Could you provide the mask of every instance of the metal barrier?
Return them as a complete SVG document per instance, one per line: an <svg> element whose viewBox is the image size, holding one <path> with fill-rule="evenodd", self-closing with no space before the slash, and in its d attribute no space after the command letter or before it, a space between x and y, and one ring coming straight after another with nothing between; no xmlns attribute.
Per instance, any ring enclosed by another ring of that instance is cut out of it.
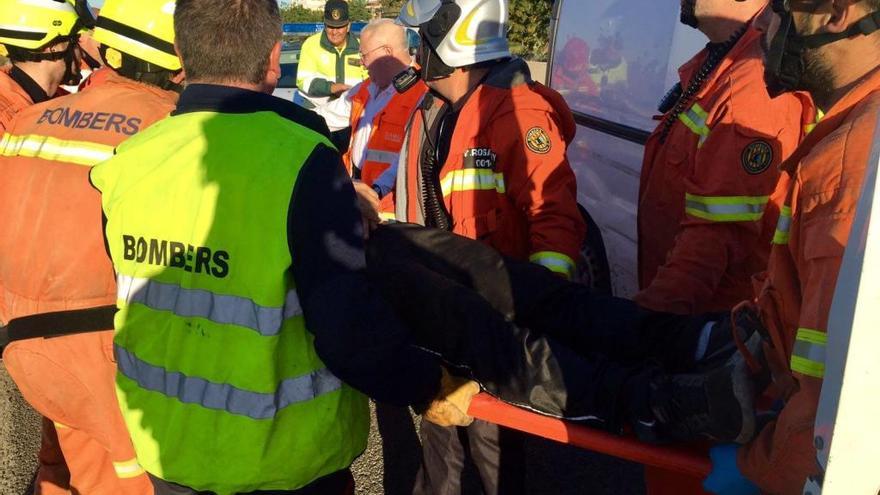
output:
<svg viewBox="0 0 880 495"><path fill-rule="evenodd" d="M631 461L677 472L700 479L706 478L711 470L711 463L709 459L679 448L659 446L640 442L630 437L618 436L595 429L534 413L505 403L485 393L481 393L472 400L468 413L472 417L545 438Z"/></svg>

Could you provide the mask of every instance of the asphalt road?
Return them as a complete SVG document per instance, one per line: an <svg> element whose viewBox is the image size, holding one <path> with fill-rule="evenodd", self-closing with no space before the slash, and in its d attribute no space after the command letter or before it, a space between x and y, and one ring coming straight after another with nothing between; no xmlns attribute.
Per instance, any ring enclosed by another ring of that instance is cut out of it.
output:
<svg viewBox="0 0 880 495"><path fill-rule="evenodd" d="M532 437L526 442L527 454L530 460L527 470L527 493L537 495L581 495L585 494L616 495L639 495L643 493L640 467L574 448ZM379 405L378 410L373 406L372 425L368 449L353 465L358 495L410 495L413 486L420 458L417 432L418 418L413 417L407 409ZM21 495L25 493L36 469L36 454L39 444L40 419L21 398L4 368L0 365L0 495ZM469 470L464 477L464 495L478 495L480 491L475 473Z"/></svg>
<svg viewBox="0 0 880 495"><path fill-rule="evenodd" d="M39 444L40 418L23 400L11 380L0 360L0 495L19 495L24 493L32 478L36 465L36 455Z"/></svg>
<svg viewBox="0 0 880 495"><path fill-rule="evenodd" d="M525 443L528 461L526 476L526 493L533 495L640 495L644 493L641 466L622 461L536 437L529 437ZM381 405L373 413L370 441L367 451L353 466L358 494L369 495L410 495L418 467L420 455L417 434L418 419L411 416L409 410ZM474 471L466 471L465 476L463 495L479 495L481 491Z"/></svg>

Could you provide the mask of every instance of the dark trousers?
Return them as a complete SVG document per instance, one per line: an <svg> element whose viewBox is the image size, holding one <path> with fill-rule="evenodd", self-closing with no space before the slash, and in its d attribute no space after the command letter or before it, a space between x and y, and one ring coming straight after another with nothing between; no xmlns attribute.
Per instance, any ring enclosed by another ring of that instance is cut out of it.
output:
<svg viewBox="0 0 880 495"><path fill-rule="evenodd" d="M705 320L645 311L629 300L592 294L588 288L566 281L537 265L505 259L482 243L436 230L400 224L381 227L372 233L368 249L368 267L371 283L379 289L410 329L416 344L441 354L446 361L463 367L490 393L510 403L524 405L555 416L582 420L614 431L631 419L649 417L648 381L658 373L683 371L693 366L695 340Z"/></svg>
<svg viewBox="0 0 880 495"><path fill-rule="evenodd" d="M262 490L244 493L238 495L354 495L354 480L350 469L345 469L320 478L306 486L296 490ZM163 480L150 475L155 491L155 495L214 495L213 492L198 491L191 488Z"/></svg>
<svg viewBox="0 0 880 495"><path fill-rule="evenodd" d="M470 426L462 428L452 427L442 427L426 421L422 422L420 433L423 447L423 461L417 476L414 495L458 495L462 493L462 476L467 462L472 462L476 469L485 495L517 495L525 493L525 459L523 434L485 421L476 420Z"/></svg>

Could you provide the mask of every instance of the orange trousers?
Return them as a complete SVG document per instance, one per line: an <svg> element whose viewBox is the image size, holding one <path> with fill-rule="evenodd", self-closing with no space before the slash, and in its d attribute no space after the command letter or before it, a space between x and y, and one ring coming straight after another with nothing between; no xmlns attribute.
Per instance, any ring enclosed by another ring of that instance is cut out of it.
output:
<svg viewBox="0 0 880 495"><path fill-rule="evenodd" d="M116 368L112 350L112 330L51 338L39 338L13 342L6 347L3 358L8 371L27 402L52 423L44 422L43 444L40 454L40 470L37 477L36 494L50 495L76 493L92 495L153 495L153 489L148 477L137 463L132 445L118 406L114 385ZM69 471L69 485L65 486L65 479L57 454L59 448ZM52 427L57 435L57 449L53 445Z"/></svg>

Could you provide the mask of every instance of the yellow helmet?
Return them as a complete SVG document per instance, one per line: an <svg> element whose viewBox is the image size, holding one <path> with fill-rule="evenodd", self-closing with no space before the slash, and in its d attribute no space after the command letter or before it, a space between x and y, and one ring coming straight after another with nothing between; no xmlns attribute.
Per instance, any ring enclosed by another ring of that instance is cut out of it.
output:
<svg viewBox="0 0 880 495"><path fill-rule="evenodd" d="M1 0L0 5L0 44L30 50L39 49L57 38L70 36L78 33L81 26L79 22L80 18L72 3L65 0Z"/></svg>
<svg viewBox="0 0 880 495"><path fill-rule="evenodd" d="M173 19L175 0L106 0L98 15L92 37L100 44L171 71L179 70L181 66L173 47L174 40ZM107 61L113 66L112 60Z"/></svg>

